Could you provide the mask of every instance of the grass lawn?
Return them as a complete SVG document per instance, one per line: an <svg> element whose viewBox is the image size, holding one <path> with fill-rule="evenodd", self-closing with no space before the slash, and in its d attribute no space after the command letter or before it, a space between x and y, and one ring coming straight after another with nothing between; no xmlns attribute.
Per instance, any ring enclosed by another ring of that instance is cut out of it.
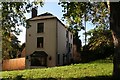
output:
<svg viewBox="0 0 120 80"><path fill-rule="evenodd" d="M63 78L68 80L71 79L71 80L76 78L78 80L78 79L83 80L92 80L96 79L97 80L106 79L104 80L109 79L107 80L111 79L112 72L113 68L113 64L109 62L95 61L96 62L85 63L77 64L66 66L54 67L50 68L38 69L28 69L24 70L10 71L4 71L0 72L1 75L2 73L2 76L3 80L40 80L40 79L44 80L49 79L53 80L54 78L54 80L58 79L62 80L61 79L63 80Z"/></svg>

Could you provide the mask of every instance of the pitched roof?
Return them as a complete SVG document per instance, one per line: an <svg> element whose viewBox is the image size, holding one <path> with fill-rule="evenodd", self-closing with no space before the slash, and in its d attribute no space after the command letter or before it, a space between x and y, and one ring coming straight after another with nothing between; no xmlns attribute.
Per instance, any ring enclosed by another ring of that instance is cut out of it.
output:
<svg viewBox="0 0 120 80"><path fill-rule="evenodd" d="M44 13L35 17L28 19L29 20L36 20L45 19L54 18L58 18L50 13L46 12L47 13Z"/></svg>
<svg viewBox="0 0 120 80"><path fill-rule="evenodd" d="M44 13L38 16L52 16L54 15L48 12L47 12L45 13Z"/></svg>
<svg viewBox="0 0 120 80"><path fill-rule="evenodd" d="M28 19L28 21L33 21L40 20L51 19L56 18L64 27L68 29L57 17L52 14L48 12L44 13L35 17ZM71 31L70 30L70 32L71 32Z"/></svg>

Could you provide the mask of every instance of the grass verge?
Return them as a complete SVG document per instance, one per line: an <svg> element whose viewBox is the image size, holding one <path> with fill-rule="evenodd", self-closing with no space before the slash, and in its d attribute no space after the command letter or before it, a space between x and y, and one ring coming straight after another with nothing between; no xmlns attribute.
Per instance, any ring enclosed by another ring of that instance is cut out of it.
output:
<svg viewBox="0 0 120 80"><path fill-rule="evenodd" d="M76 64L67 66L55 67L50 68L38 69L28 69L24 70L10 71L4 71L0 72L1 75L2 73L2 80L23 80L21 79L26 80L44 80L48 79L50 80L50 79L52 80L61 79L59 80L63 79L67 80L66 79L70 80L74 79L87 80L96 80L94 79L98 80L103 79L108 80L106 79L110 80L111 78L112 73L113 65L112 63L107 63L96 61L94 62L88 63Z"/></svg>

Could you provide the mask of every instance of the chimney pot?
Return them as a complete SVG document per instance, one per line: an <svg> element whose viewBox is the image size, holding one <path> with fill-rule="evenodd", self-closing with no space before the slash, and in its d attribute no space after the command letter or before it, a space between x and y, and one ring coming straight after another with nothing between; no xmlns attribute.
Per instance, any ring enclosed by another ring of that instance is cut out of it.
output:
<svg viewBox="0 0 120 80"><path fill-rule="evenodd" d="M37 9L36 8L32 8L32 18L37 16Z"/></svg>

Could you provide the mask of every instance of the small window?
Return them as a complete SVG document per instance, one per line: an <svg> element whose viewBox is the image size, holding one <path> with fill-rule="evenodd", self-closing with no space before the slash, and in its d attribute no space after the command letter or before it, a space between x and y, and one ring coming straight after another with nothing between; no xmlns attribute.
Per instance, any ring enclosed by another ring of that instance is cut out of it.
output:
<svg viewBox="0 0 120 80"><path fill-rule="evenodd" d="M60 63L60 54L57 54L58 60L58 66Z"/></svg>
<svg viewBox="0 0 120 80"><path fill-rule="evenodd" d="M69 53L71 50L71 44L69 42Z"/></svg>
<svg viewBox="0 0 120 80"><path fill-rule="evenodd" d="M43 33L44 31L44 23L38 23L37 26L37 33Z"/></svg>
<svg viewBox="0 0 120 80"><path fill-rule="evenodd" d="M43 46L44 38L42 37L38 37L37 40L37 48L43 48Z"/></svg>
<svg viewBox="0 0 120 80"><path fill-rule="evenodd" d="M65 54L63 54L63 66L65 63Z"/></svg>
<svg viewBox="0 0 120 80"><path fill-rule="evenodd" d="M72 49L72 45L71 43L71 47Z"/></svg>
<svg viewBox="0 0 120 80"><path fill-rule="evenodd" d="M68 38L68 31L66 31L66 38Z"/></svg>
<svg viewBox="0 0 120 80"><path fill-rule="evenodd" d="M69 46L69 44L67 40L66 42L66 48L70 47Z"/></svg>
<svg viewBox="0 0 120 80"><path fill-rule="evenodd" d="M71 34L71 38L72 40L72 36Z"/></svg>

